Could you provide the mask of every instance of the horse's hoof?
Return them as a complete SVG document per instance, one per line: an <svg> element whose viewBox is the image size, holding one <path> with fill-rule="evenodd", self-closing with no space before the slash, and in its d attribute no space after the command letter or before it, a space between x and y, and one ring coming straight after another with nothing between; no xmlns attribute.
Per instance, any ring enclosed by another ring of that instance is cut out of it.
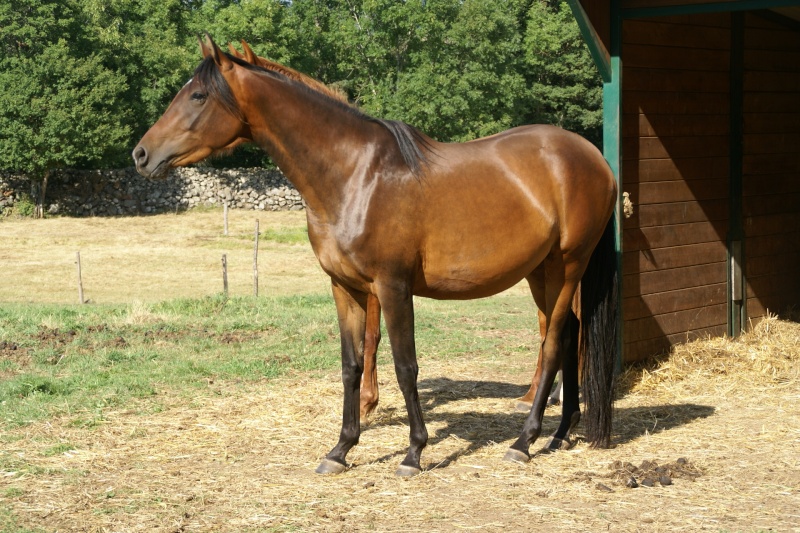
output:
<svg viewBox="0 0 800 533"><path fill-rule="evenodd" d="M316 469L314 473L321 474L337 474L341 473L345 471L347 467L343 464L331 459L325 458Z"/></svg>
<svg viewBox="0 0 800 533"><path fill-rule="evenodd" d="M398 468L396 472L396 476L401 477L409 478L418 475L423 471L420 468L401 464Z"/></svg>
<svg viewBox="0 0 800 533"><path fill-rule="evenodd" d="M363 425L369 423L371 416L374 412L376 408L376 405L362 405L360 409L360 420Z"/></svg>
<svg viewBox="0 0 800 533"><path fill-rule="evenodd" d="M515 411L520 412L529 413L532 407L532 404L524 401L518 400L515 406Z"/></svg>
<svg viewBox="0 0 800 533"><path fill-rule="evenodd" d="M543 451L549 451L566 450L570 449L574 446L575 442L568 438L562 439L552 436L544 446Z"/></svg>
<svg viewBox="0 0 800 533"><path fill-rule="evenodd" d="M513 448L509 448L504 457L504 460L524 464L530 461L530 456L526 453L522 451Z"/></svg>

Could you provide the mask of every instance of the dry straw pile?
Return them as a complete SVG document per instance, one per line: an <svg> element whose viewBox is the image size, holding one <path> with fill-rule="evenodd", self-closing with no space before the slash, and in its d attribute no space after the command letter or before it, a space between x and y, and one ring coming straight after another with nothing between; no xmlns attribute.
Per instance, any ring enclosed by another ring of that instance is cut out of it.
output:
<svg viewBox="0 0 800 533"><path fill-rule="evenodd" d="M778 395L782 389L796 388L800 372L800 324L794 321L783 321L774 315L770 315L737 339L721 337L677 345L667 358L656 359L648 363L629 368L622 377L621 384L623 389L630 389L637 392L654 391L679 382L711 376L720 376L720 386L729 387L735 385L748 390L765 390ZM797 319L800 314L788 313L792 318Z"/></svg>

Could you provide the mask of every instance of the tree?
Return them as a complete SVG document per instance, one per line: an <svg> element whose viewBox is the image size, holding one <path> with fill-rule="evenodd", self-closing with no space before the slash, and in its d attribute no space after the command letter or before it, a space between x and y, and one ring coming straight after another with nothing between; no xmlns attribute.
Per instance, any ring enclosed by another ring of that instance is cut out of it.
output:
<svg viewBox="0 0 800 533"><path fill-rule="evenodd" d="M526 112L529 121L554 124L580 133L599 146L602 141L602 83L569 7L565 2L538 0L531 6L528 17L529 21L525 37L525 73L531 91Z"/></svg>
<svg viewBox="0 0 800 533"><path fill-rule="evenodd" d="M519 25L522 1L518 0L500 0L494 3L475 0L409 0L402 2L391 0L295 0L292 7L314 12L317 22L306 34L313 34L313 28L322 28L329 37L327 47L338 69L329 72L367 112L378 116L406 121L438 139L445 141L457 141L497 132L519 122L519 100L524 94L524 79L519 71L522 39ZM326 3L330 16L321 15L315 8Z"/></svg>
<svg viewBox="0 0 800 533"><path fill-rule="evenodd" d="M385 98L383 105L388 113L416 125L435 137L447 141L464 141L499 132L521 123L520 102L525 96L525 81L521 73L522 42L517 12L517 2L510 0L483 2L478 0L440 1L437 10L434 1L425 3L418 24L414 29L419 42L409 46L407 67L398 70L394 79L386 77L379 93Z"/></svg>
<svg viewBox="0 0 800 533"><path fill-rule="evenodd" d="M292 56L290 49L295 45L292 38L294 30L285 20L290 3L283 0L242 0L234 2L227 0L208 0L193 14L192 25L194 34L210 33L217 43L223 44L231 42L237 45L242 40L247 41L258 55L283 63L288 62Z"/></svg>
<svg viewBox="0 0 800 533"><path fill-rule="evenodd" d="M0 39L6 56L0 61L0 168L22 172L32 179L32 192L37 204L37 216L41 216L49 173L54 169L100 161L130 135L123 116L115 104L126 88L125 78L103 66L97 55L85 53L63 36L75 33L76 13L69 2L41 0L14 0L0 12Z"/></svg>
<svg viewBox="0 0 800 533"><path fill-rule="evenodd" d="M198 18L199 0L74 0L82 26L71 38L75 41L82 41L81 49L93 51L105 67L125 77L128 86L114 104L126 116L131 135L125 142L124 160L109 161L105 164L120 163L129 164L129 149L163 113L175 94L189 79L199 60L197 34L192 28L192 21Z"/></svg>

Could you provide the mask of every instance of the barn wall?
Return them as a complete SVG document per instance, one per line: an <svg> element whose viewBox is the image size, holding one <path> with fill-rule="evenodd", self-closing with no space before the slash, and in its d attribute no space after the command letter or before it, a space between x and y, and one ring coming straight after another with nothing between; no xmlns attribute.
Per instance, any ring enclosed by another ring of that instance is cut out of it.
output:
<svg viewBox="0 0 800 533"><path fill-rule="evenodd" d="M800 31L748 12L745 18L744 46L743 145L743 208L745 239L748 317L756 319L765 315L766 311L779 312L800 300Z"/></svg>
<svg viewBox="0 0 800 533"><path fill-rule="evenodd" d="M724 334L727 329L727 262L726 244L729 214L729 163L730 13L624 20L622 31L623 90L622 95L622 170L623 190L629 192L635 206L635 215L623 223L623 270L624 358L630 362L668 349L671 344L706 335Z"/></svg>

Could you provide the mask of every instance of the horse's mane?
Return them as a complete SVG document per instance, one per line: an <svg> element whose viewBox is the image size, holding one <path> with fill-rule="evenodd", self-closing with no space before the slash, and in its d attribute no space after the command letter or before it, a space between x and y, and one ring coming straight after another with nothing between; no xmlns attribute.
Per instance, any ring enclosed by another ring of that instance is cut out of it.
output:
<svg viewBox="0 0 800 533"><path fill-rule="evenodd" d="M238 56L222 52L233 62L247 69L264 73L293 82L300 88L322 96L333 104L362 119L379 124L388 130L395 140L404 161L414 175L419 176L428 162L427 153L434 151L427 139L420 131L404 122L371 117L349 102L346 96L342 91L334 89L300 72L275 62L256 56L253 64ZM228 85L218 68L213 58L209 56L204 59L196 69L194 76L197 81L206 87L210 95L216 97L231 114L244 121L244 118Z"/></svg>
<svg viewBox="0 0 800 533"><path fill-rule="evenodd" d="M345 92L340 89L332 87L317 80L309 76L284 65L277 63L262 57L256 57L256 65L271 71L279 73L287 78L302 84L333 99L349 104L348 98Z"/></svg>

